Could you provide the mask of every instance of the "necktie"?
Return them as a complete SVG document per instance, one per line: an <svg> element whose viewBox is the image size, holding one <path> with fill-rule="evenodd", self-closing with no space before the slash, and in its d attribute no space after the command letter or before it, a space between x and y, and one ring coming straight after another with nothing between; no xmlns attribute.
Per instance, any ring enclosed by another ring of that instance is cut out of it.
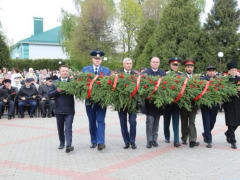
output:
<svg viewBox="0 0 240 180"><path fill-rule="evenodd" d="M98 68L95 68L95 69L94 73L97 74L98 72Z"/></svg>

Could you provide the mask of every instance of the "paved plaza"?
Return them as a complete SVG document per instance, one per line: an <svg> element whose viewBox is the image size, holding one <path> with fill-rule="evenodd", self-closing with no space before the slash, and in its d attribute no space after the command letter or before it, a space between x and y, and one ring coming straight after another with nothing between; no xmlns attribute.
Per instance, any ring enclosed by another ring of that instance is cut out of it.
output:
<svg viewBox="0 0 240 180"><path fill-rule="evenodd" d="M192 148L183 145L179 148L174 148L172 144L165 144L163 136L163 119L161 116L159 132L159 148L146 149L145 122L145 116L138 113L137 122L137 138L136 143L138 147L136 150L129 149L125 150L122 148L124 144L121 134L119 121L117 113L109 108L106 117L106 149L100 152L96 149L90 149L90 138L88 128L88 122L84 104L80 102L76 102L76 113L73 126L73 143L75 150L68 154L63 150L57 150L59 144L55 118L35 118L31 119L27 117L23 119L16 118L11 120L4 119L0 119L0 179L7 180L29 180L49 180L73 179L90 180L192 180L196 180L200 179L205 180L240 180L240 142L238 150L231 149L225 138L224 133L226 129L223 113L218 113L217 122L213 132L213 149L206 148L201 136L203 130L202 123L201 112L198 113L196 122L198 133L198 140L202 144L198 147ZM236 138L240 141L240 128L236 132ZM172 130L171 132L171 138L173 138Z"/></svg>

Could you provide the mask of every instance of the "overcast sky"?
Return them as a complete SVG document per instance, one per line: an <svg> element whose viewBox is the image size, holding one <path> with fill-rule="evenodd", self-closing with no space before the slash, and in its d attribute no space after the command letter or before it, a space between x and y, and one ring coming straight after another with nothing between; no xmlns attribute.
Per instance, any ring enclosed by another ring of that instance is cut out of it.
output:
<svg viewBox="0 0 240 180"><path fill-rule="evenodd" d="M69 12L76 13L75 7L72 0L0 0L0 21L2 24L3 30L10 44L12 44L29 37L33 34L33 17L44 17L44 31L45 31L60 25L61 7ZM213 4L211 0L207 0L206 9L205 7L206 14L205 12L204 18L206 15L210 10ZM238 1L240 5L240 0L238 0Z"/></svg>

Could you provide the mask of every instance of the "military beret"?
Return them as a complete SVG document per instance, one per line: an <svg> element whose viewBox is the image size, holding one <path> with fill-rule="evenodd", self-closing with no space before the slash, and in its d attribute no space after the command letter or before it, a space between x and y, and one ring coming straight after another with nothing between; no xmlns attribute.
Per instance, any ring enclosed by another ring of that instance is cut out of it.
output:
<svg viewBox="0 0 240 180"><path fill-rule="evenodd" d="M186 59L183 63L185 66L190 65L194 66L196 62L194 61L196 60L190 59Z"/></svg>
<svg viewBox="0 0 240 180"><path fill-rule="evenodd" d="M210 65L207 67L207 71L212 70L216 70L216 67L212 65Z"/></svg>
<svg viewBox="0 0 240 180"><path fill-rule="evenodd" d="M177 57L173 57L175 58L170 58L169 60L169 64L174 63L181 63L182 61L182 59Z"/></svg>
<svg viewBox="0 0 240 180"><path fill-rule="evenodd" d="M11 80L9 79L4 79L2 83L11 83Z"/></svg>
<svg viewBox="0 0 240 180"><path fill-rule="evenodd" d="M235 68L237 68L237 62L236 61L232 61L228 63L227 66L228 71L229 70Z"/></svg>
<svg viewBox="0 0 240 180"><path fill-rule="evenodd" d="M93 50L90 54L90 56L95 57L101 57L105 55L105 53L103 51L99 50Z"/></svg>

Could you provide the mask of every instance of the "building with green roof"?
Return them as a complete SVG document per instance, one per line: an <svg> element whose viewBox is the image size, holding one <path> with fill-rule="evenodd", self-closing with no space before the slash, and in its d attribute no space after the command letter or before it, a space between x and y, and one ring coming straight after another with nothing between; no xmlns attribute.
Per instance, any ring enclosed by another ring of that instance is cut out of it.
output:
<svg viewBox="0 0 240 180"><path fill-rule="evenodd" d="M35 17L34 18L34 34L30 37L20 41L14 45L14 47L11 53L11 57L14 59L68 59L68 56L66 52L65 53L61 42L61 26L51 29L47 31L43 32L43 18Z"/></svg>

